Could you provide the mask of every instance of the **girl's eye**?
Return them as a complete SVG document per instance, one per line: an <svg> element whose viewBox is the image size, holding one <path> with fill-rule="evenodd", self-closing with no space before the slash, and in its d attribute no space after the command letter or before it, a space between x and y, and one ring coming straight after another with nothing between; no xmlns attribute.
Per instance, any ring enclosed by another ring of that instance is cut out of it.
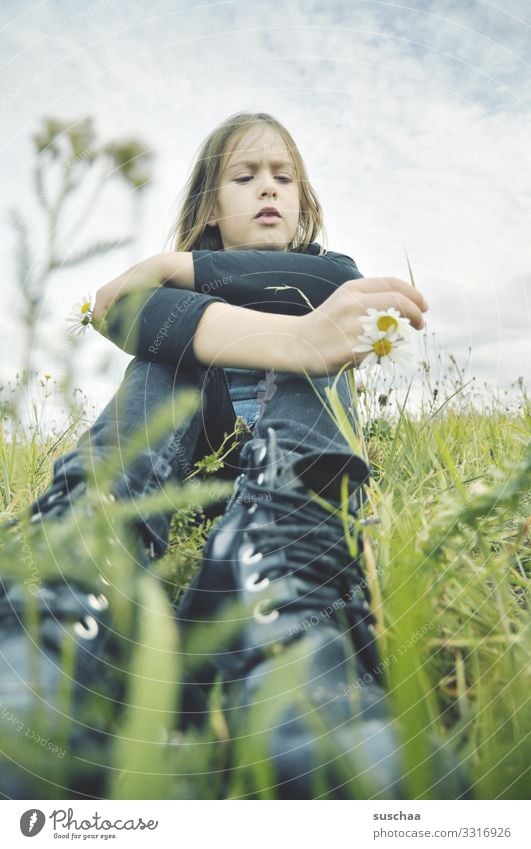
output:
<svg viewBox="0 0 531 849"><path fill-rule="evenodd" d="M252 179L252 176L243 176L245 177L235 178L235 182L239 183L243 183L247 181ZM276 178L286 183L291 182L291 178L287 176L280 175Z"/></svg>

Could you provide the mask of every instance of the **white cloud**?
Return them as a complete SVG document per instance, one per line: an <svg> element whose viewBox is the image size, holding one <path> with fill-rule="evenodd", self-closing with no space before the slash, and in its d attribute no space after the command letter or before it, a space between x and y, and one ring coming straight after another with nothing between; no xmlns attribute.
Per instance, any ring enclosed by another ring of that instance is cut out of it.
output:
<svg viewBox="0 0 531 849"><path fill-rule="evenodd" d="M5 142L0 167L6 207L16 204L29 213L31 206L31 147L28 139L42 114L66 117L93 114L102 137L137 134L157 151L156 184L146 199L144 225L136 251L118 253L73 275L59 274L48 297L54 312L66 309L88 285L93 291L139 258L161 250L175 201L203 137L228 114L245 109L270 111L287 125L300 146L323 205L330 248L353 255L365 275L393 274L408 279L404 251L408 250L418 285L430 301L429 323L459 355L471 344L477 379L507 384L521 374L529 376L529 299L531 200L528 151L531 123L525 104L530 96L529 45L531 14L527 1L503 3L503 9L490 2L422 2L420 10L401 4L365 2L232 2L210 4L156 0L147 6L108 0L79 5L60 0L38 4L6 3L2 11L5 41L4 93L0 101ZM5 368L13 369L20 354L10 315L2 324ZM121 366L91 391L102 405L118 386ZM98 227L114 229L120 207L112 198L99 214ZM13 275L6 231L0 263L5 278ZM98 357L105 350L121 357L105 340L98 340ZM87 370L81 363L79 381L83 386Z"/></svg>

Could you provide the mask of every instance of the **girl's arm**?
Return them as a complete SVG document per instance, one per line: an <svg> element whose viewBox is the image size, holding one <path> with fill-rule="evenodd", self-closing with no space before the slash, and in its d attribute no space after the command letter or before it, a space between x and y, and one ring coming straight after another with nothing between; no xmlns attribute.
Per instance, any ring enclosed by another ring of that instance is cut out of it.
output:
<svg viewBox="0 0 531 849"><path fill-rule="evenodd" d="M307 253L249 250L172 252L156 255L136 265L98 290L94 313L95 318L100 319L113 302L128 292L160 286L192 290L202 294L214 295L228 303L277 314L301 315L318 306L346 281L362 277L353 259L345 255L329 252L322 256L317 255L318 246L313 242Z"/></svg>
<svg viewBox="0 0 531 849"><path fill-rule="evenodd" d="M173 272L173 283L177 288L194 290L194 282L193 267L191 252L174 253L174 261L171 270L166 259L170 254L163 254L155 255L137 263L120 275L98 289L93 310L93 319L98 330L102 328L108 309L121 298L134 292L145 291L164 285L166 278ZM178 287L176 282L178 273L180 283Z"/></svg>
<svg viewBox="0 0 531 849"><path fill-rule="evenodd" d="M367 355L353 352L364 330L360 317L367 315L368 309L385 310L393 306L419 330L425 326L422 313L428 310L428 304L418 290L399 278L381 278L348 280L318 308L303 316L270 315L222 303L210 304L202 316L194 333L193 349L198 361L204 365L231 368L239 367L294 372L318 377L336 374L342 367L359 365Z"/></svg>
<svg viewBox="0 0 531 849"><path fill-rule="evenodd" d="M162 288L130 293L115 303L107 313L106 336L128 353L151 361L189 368L215 366L227 368L274 369L278 371L306 373L316 376L337 373L342 366L359 364L364 357L351 352L363 329L358 317L366 314L369 306L378 309L396 308L419 329L423 326L421 310L428 309L421 294L410 285L396 278L363 278L350 281L340 287L321 306L304 316L274 315L228 304L219 298L197 292Z"/></svg>
<svg viewBox="0 0 531 849"><path fill-rule="evenodd" d="M319 306L346 281L363 278L352 257L330 251L323 255L318 255L319 246L313 242L305 253L265 250L246 250L218 251L192 250L194 285L195 291L221 297L228 303L266 312L291 315L302 315ZM191 279L191 272L188 266L187 273ZM174 265L180 266L178 259ZM181 278L178 270L177 279Z"/></svg>

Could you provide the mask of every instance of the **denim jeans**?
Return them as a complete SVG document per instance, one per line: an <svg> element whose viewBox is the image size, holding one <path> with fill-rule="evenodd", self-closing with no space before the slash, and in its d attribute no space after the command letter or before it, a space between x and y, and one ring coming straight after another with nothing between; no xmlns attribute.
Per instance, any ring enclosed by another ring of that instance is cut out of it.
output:
<svg viewBox="0 0 531 849"><path fill-rule="evenodd" d="M236 369L225 369L224 371L229 393L236 415L241 416L246 422L249 428L253 428L260 414L264 404L275 389L274 378L274 373L256 370Z"/></svg>
<svg viewBox="0 0 531 849"><path fill-rule="evenodd" d="M119 470L110 488L116 498L140 496L153 492L168 480L183 481L193 469L195 462L218 448L226 435L234 430L237 415L242 415L250 425L252 437L265 438L269 427L275 429L279 459L292 454L320 457L334 454L344 466L353 454L323 403L325 387L332 385L334 377L310 378L292 373L263 372L204 367L183 368L135 357L128 365L119 389L91 427L80 438L75 449L63 455L54 463L54 483L61 480L68 487L91 471L97 486L99 469L106 473L108 462L118 459ZM198 391L200 403L194 413L168 425L163 434L154 439L148 432L149 421L156 412L169 403L178 415L180 392L191 388ZM139 516L139 524L147 546L153 544L155 554L162 556L167 548L171 512L154 516ZM242 470L239 464L240 444L226 457L218 478L234 480ZM341 375L337 386L341 402L355 414L346 375Z"/></svg>

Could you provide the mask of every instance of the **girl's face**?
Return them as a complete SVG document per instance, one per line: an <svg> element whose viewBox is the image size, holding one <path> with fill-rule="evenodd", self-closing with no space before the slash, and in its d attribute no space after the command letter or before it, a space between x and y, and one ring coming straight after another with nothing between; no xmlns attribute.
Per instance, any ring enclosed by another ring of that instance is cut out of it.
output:
<svg viewBox="0 0 531 849"><path fill-rule="evenodd" d="M210 226L218 225L225 250L238 250L254 249L286 251L296 232L299 219L299 192L295 168L284 141L277 131L268 125L247 131L231 150L221 174L213 216L207 221ZM265 207L273 207L278 214L256 216Z"/></svg>

